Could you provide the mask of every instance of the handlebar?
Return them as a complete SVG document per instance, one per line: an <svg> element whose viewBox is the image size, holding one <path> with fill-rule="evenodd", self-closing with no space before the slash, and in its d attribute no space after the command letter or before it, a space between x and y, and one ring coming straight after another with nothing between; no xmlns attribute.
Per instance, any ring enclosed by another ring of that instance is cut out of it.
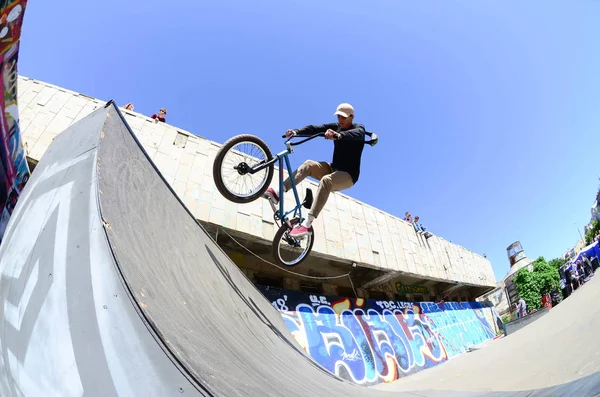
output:
<svg viewBox="0 0 600 397"><path fill-rule="evenodd" d="M370 140L369 141L365 141L365 144L368 144L373 147L374 146L378 143L378 136L376 133L366 132L366 134L370 136Z"/></svg>
<svg viewBox="0 0 600 397"><path fill-rule="evenodd" d="M318 133L308 137L307 138L300 141L299 142L289 143L292 146L296 146L306 142L320 136L324 136L326 134L322 133ZM297 137L299 136L293 135L292 135L285 141L286 145L292 139ZM282 138L285 138L286 136L287 135L283 135Z"/></svg>
<svg viewBox="0 0 600 397"><path fill-rule="evenodd" d="M364 141L364 144L367 144L371 146L375 146L377 144L378 140L378 135L375 133L369 132L364 133L369 136L370 136L370 140L368 141ZM324 136L326 134L322 133L318 133L308 137L307 138L300 141L299 142L289 143L289 145L294 146L296 146L306 142L320 136ZM285 141L286 145L291 139L299 137L300 136L292 135ZM285 133L282 137L282 138L286 138L286 137Z"/></svg>

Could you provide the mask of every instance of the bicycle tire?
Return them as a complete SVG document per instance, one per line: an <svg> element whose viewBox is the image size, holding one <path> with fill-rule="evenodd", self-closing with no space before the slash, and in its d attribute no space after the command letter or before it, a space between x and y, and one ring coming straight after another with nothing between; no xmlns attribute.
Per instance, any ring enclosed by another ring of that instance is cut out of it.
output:
<svg viewBox="0 0 600 397"><path fill-rule="evenodd" d="M251 195L243 197L235 194L231 192L226 188L222 178L221 171L223 160L228 151L232 149L237 144L244 141L251 142L259 146L265 153L267 157L266 161L270 161L273 157L269 147L266 143L255 135L247 134L242 134L233 137L226 141L217 153L217 154L213 163L213 178L218 191L228 200L237 203L248 203L253 201L262 196L269 186L272 180L274 172L274 162L267 167L267 177L262 187L255 193Z"/></svg>
<svg viewBox="0 0 600 397"><path fill-rule="evenodd" d="M287 223L283 222L281 226L276 233L273 240L272 249L272 254L277 264L283 267L288 268L296 267L306 260L309 256L312 250L314 243L315 232L312 225L310 229L312 233L309 245L305 251L304 256L297 262L293 264L288 264L283 262L280 257L278 251L279 243L282 238L284 233L289 230ZM294 218L289 221L293 227L300 222L298 218Z"/></svg>

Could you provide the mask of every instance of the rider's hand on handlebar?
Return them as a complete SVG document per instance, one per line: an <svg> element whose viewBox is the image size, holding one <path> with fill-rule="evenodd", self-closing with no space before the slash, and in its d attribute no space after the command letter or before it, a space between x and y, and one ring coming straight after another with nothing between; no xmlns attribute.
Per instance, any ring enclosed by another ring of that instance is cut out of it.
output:
<svg viewBox="0 0 600 397"><path fill-rule="evenodd" d="M288 129L285 134L285 136L289 138L291 136L295 136L296 134L294 130Z"/></svg>
<svg viewBox="0 0 600 397"><path fill-rule="evenodd" d="M338 139L339 133L331 129L328 129L325 133L325 138L329 140L334 140Z"/></svg>

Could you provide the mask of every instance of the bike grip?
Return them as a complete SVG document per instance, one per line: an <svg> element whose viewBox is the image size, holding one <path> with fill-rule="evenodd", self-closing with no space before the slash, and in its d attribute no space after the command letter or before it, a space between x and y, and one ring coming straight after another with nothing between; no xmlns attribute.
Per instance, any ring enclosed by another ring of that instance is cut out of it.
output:
<svg viewBox="0 0 600 397"><path fill-rule="evenodd" d="M286 137L285 133L283 136L282 134L282 138L286 138Z"/></svg>

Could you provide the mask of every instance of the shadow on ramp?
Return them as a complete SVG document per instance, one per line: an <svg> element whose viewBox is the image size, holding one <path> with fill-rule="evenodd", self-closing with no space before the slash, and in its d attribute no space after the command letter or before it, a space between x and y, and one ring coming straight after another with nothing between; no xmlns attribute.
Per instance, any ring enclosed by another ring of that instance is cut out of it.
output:
<svg viewBox="0 0 600 397"><path fill-rule="evenodd" d="M8 225L6 237L0 249L2 328L0 335L0 391L3 396L233 396L515 396L594 395L600 393L598 374L571 383L542 390L516 392L384 391L358 386L335 377L312 360L296 343L276 310L226 256L184 206L154 166L113 102L109 102L105 108L99 109L58 136L38 164Z"/></svg>

